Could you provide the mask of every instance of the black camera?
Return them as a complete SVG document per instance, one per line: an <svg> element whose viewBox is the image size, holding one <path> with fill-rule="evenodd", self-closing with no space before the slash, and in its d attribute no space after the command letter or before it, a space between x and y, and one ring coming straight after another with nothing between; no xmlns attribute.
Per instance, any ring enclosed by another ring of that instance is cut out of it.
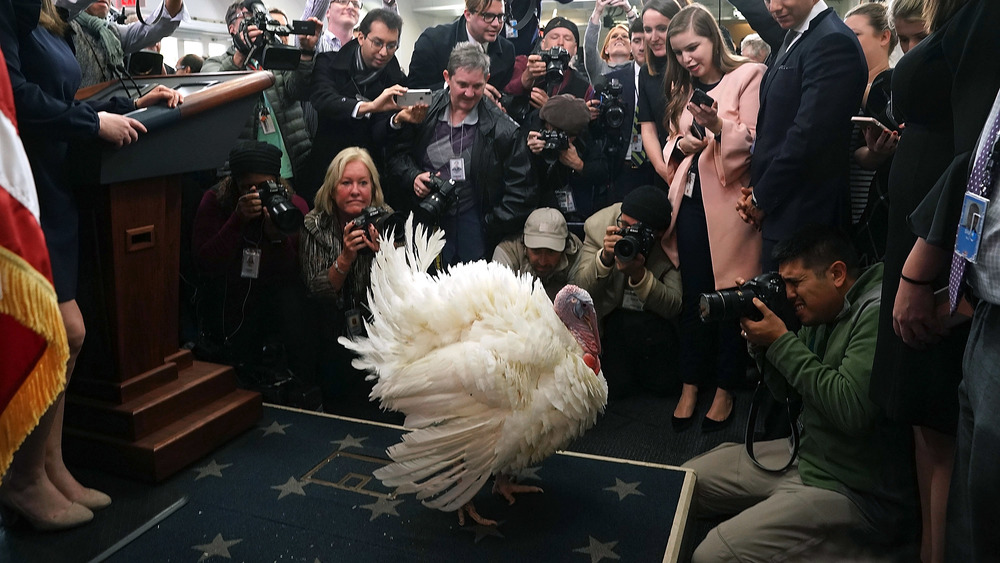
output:
<svg viewBox="0 0 1000 563"><path fill-rule="evenodd" d="M281 183L271 180L267 180L256 185L257 191L263 205L272 221L283 233L290 234L298 232L303 223L304 217L300 209L291 203L291 196L287 190Z"/></svg>
<svg viewBox="0 0 1000 563"><path fill-rule="evenodd" d="M622 97L623 87L621 82L615 78L598 90L600 104L599 107L599 119L601 124L607 129L617 130L624 124L626 111L626 106Z"/></svg>
<svg viewBox="0 0 1000 563"><path fill-rule="evenodd" d="M702 294L699 301L700 317L703 322L730 320L746 317L756 321L762 320L763 316L753 303L753 297L758 298L770 309L783 318L783 313L786 308L787 300L784 279L776 272L768 272L758 276L740 286L709 293Z"/></svg>
<svg viewBox="0 0 1000 563"><path fill-rule="evenodd" d="M419 204L415 212L416 219L427 226L437 226L450 207L456 195L456 182L452 180L442 180L439 176L431 175L428 185L430 192Z"/></svg>
<svg viewBox="0 0 1000 563"><path fill-rule="evenodd" d="M569 137L566 132L559 130L543 130L538 131L540 138L544 143L542 151L561 151L569 148Z"/></svg>
<svg viewBox="0 0 1000 563"><path fill-rule="evenodd" d="M405 235L404 229L405 219L402 214L393 212L388 209L370 206L363 209L360 215L353 220L354 225L362 229L366 237L371 240L369 232L369 226L373 225L378 233L385 234L391 231L396 242L400 241Z"/></svg>
<svg viewBox="0 0 1000 563"><path fill-rule="evenodd" d="M647 258L655 237L653 229L638 221L637 223L619 230L617 234L623 237L614 245L614 252L616 257L623 262L633 261L639 254Z"/></svg>
<svg viewBox="0 0 1000 563"><path fill-rule="evenodd" d="M565 72L569 67L569 63L571 58L570 53L562 47L556 46L539 53L545 65L545 79L547 86L551 87L559 84L563 79Z"/></svg>
<svg viewBox="0 0 1000 563"><path fill-rule="evenodd" d="M242 5L248 13L241 23L238 33L240 40L250 48L247 58L256 59L263 68L273 70L292 70L298 67L301 52L296 47L285 45L276 36L299 35L313 35L316 30L316 22L296 20L291 22L291 26L281 24L276 20L272 19L266 6L259 0L245 0ZM263 32L252 42L249 37L248 28L251 24Z"/></svg>

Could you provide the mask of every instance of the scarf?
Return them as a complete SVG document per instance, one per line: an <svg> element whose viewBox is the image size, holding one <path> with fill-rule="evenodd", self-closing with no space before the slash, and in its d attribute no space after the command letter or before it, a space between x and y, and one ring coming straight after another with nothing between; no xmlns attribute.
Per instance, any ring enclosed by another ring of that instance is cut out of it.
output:
<svg viewBox="0 0 1000 563"><path fill-rule="evenodd" d="M74 21L79 24L80 28L85 31L90 35L96 38L102 50L107 57L108 64L112 69L116 69L120 66L124 64L124 54L121 42L118 36L105 19L98 18L85 12L81 12Z"/></svg>

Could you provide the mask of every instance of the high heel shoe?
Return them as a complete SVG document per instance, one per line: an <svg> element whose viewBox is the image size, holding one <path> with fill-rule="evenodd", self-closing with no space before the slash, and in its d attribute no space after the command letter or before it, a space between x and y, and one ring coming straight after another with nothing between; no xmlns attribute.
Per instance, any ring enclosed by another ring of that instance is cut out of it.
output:
<svg viewBox="0 0 1000 563"><path fill-rule="evenodd" d="M112 503L112 499L106 494L97 490L89 488L84 488L84 494L77 498L70 500L87 508L93 511L99 510L107 507Z"/></svg>
<svg viewBox="0 0 1000 563"><path fill-rule="evenodd" d="M726 418L720 421L714 420L710 418L706 415L702 420L701 431L702 434L710 433L722 430L729 426L733 418L733 408Z"/></svg>
<svg viewBox="0 0 1000 563"><path fill-rule="evenodd" d="M687 417L683 417L671 416L671 421L674 432L681 432L688 429L692 426L695 419L694 414Z"/></svg>
<svg viewBox="0 0 1000 563"><path fill-rule="evenodd" d="M8 499L0 499L0 513L3 517L4 525L8 527L14 525L22 517L37 531L55 531L73 528L91 521L94 517L93 511L80 504L74 503L68 508L50 517L37 517L29 514Z"/></svg>

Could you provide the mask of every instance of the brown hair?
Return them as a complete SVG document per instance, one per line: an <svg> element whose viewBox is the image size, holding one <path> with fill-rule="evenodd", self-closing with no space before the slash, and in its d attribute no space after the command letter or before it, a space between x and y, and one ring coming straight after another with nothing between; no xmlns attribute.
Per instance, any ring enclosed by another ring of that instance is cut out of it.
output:
<svg viewBox="0 0 1000 563"><path fill-rule="evenodd" d="M677 0L648 0L644 5L642 11L642 15L651 10L655 11L670 20L676 16L680 10ZM668 45L668 55L663 59L657 57L653 54L649 45L649 39L647 34L645 45L645 55L648 71L651 76L656 76L660 71L657 67L662 68L666 63L666 59L670 58Z"/></svg>
<svg viewBox="0 0 1000 563"><path fill-rule="evenodd" d="M41 0L41 10L39 16L39 25L51 33L62 38L66 35L68 29L68 25L60 16L51 0Z"/></svg>
<svg viewBox="0 0 1000 563"><path fill-rule="evenodd" d="M679 132L679 119L688 102L692 89L691 74L677 61L677 57L672 54L669 43L671 37L688 30L693 31L696 35L709 39L712 43L713 63L723 74L727 74L751 60L732 53L724 41L719 27L713 15L702 4L692 4L679 11L671 21L667 31L668 51L666 74L664 81L665 96L669 99L664 117L664 126L675 135Z"/></svg>
<svg viewBox="0 0 1000 563"><path fill-rule="evenodd" d="M847 12L845 18L855 15L866 16L870 25L878 35L886 31L890 31L890 39L888 50L890 54L898 42L898 38L895 29L889 24L888 10L885 4L876 2L867 2L869 3L860 4Z"/></svg>
<svg viewBox="0 0 1000 563"><path fill-rule="evenodd" d="M961 8L965 4L967 0L926 0L924 5L923 18L931 32L937 30Z"/></svg>

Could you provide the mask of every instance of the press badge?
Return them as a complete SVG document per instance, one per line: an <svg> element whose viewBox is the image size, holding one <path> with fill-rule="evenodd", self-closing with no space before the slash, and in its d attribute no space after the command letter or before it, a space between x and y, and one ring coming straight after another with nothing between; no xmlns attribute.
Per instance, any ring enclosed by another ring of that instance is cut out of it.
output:
<svg viewBox="0 0 1000 563"><path fill-rule="evenodd" d="M564 213L571 213L576 211L575 202L572 191L565 189L558 189L554 194L556 198L557 204Z"/></svg>
<svg viewBox="0 0 1000 563"><path fill-rule="evenodd" d="M351 308L345 312L345 327L349 335L353 337L358 337L363 336L363 326L361 313L359 309L355 308Z"/></svg>
<svg viewBox="0 0 1000 563"><path fill-rule="evenodd" d="M260 118L261 128L265 134L269 135L275 133L276 130L273 117L268 109L264 108L261 112Z"/></svg>
<svg viewBox="0 0 1000 563"><path fill-rule="evenodd" d="M956 241L954 253L971 263L976 263L983 227L983 222L986 215L986 210L989 204L989 200L981 196L968 192L965 195Z"/></svg>
<svg viewBox="0 0 1000 563"><path fill-rule="evenodd" d="M642 311L644 306L642 301L631 287L626 287L623 296L622 308L632 311Z"/></svg>
<svg viewBox="0 0 1000 563"><path fill-rule="evenodd" d="M241 277L244 278L257 279L259 274L259 267L261 254L261 250L257 248L247 248L243 250L243 256L241 273Z"/></svg>
<svg viewBox="0 0 1000 563"><path fill-rule="evenodd" d="M466 175L463 158L459 157L450 159L450 179L457 181L466 181Z"/></svg>
<svg viewBox="0 0 1000 563"><path fill-rule="evenodd" d="M684 193L684 197L692 197L695 183L696 179L696 175L693 171L689 171L687 175L687 179L685 184Z"/></svg>
<svg viewBox="0 0 1000 563"><path fill-rule="evenodd" d="M638 133L634 133L631 135L630 148L630 152L639 152L643 150L643 145L641 135Z"/></svg>
<svg viewBox="0 0 1000 563"><path fill-rule="evenodd" d="M511 19L507 21L505 27L506 37L509 39L513 39L518 37L517 20Z"/></svg>

